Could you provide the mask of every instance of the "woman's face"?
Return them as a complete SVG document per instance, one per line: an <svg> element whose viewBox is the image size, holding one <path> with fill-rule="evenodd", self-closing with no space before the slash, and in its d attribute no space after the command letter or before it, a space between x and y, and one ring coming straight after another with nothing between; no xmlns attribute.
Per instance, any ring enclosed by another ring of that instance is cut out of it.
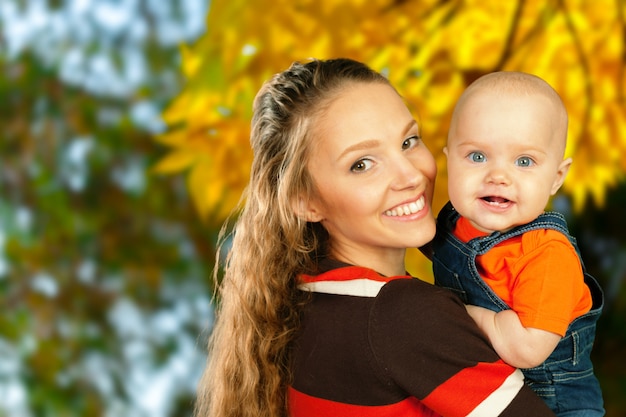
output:
<svg viewBox="0 0 626 417"><path fill-rule="evenodd" d="M386 275L404 275L404 257L406 248L423 246L434 237L435 227L431 206L436 170L434 158L419 137L419 128L400 96L390 86L380 83L355 83L344 88L313 127L313 146L307 167L317 189L317 194L307 206L307 220L320 221L329 233L331 256L341 261L371 268Z"/></svg>

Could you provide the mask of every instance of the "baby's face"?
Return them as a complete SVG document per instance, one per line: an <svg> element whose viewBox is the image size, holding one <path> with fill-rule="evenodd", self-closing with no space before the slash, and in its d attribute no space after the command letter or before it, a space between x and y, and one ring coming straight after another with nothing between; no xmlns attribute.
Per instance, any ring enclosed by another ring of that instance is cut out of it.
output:
<svg viewBox="0 0 626 417"><path fill-rule="evenodd" d="M563 138L556 134L558 114L550 101L541 95L497 95L484 91L477 91L467 98L451 127L446 150L447 160L449 196L454 207L476 227L484 232L503 231L531 221L544 211L549 199L561 186L571 160L563 161Z"/></svg>

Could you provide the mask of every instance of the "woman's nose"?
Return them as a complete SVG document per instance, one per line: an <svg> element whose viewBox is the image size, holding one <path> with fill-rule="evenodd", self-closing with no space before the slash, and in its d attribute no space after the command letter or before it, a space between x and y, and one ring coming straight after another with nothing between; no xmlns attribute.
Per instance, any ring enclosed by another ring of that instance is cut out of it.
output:
<svg viewBox="0 0 626 417"><path fill-rule="evenodd" d="M416 161L413 161L407 158L400 158L393 162L393 168L395 172L392 188L398 190L413 188L419 185L423 175L416 163Z"/></svg>

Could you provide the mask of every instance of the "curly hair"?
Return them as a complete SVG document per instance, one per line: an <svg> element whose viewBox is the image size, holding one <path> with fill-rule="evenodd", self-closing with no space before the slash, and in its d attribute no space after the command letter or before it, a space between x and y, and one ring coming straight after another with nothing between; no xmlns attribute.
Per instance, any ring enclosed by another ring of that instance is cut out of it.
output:
<svg viewBox="0 0 626 417"><path fill-rule="evenodd" d="M350 83L388 83L386 78L361 63L348 59L331 59L292 64L290 68L276 75L261 88L254 101L251 135L251 144L254 155L249 184L242 198L232 233L226 233L226 226L222 229L214 278L217 284L219 272L223 268L223 276L217 290L218 305L215 326L210 337L208 365L199 384L195 415L199 417L275 417L288 415L287 388L290 382L290 348L306 298L305 293L298 290L298 274L315 269L316 259L326 253L328 236L319 223L308 223L297 216L294 204L315 195L315 187L307 168L308 156L315 140L315 120L323 116L330 103ZM232 243L224 264L220 263L219 251Z"/></svg>

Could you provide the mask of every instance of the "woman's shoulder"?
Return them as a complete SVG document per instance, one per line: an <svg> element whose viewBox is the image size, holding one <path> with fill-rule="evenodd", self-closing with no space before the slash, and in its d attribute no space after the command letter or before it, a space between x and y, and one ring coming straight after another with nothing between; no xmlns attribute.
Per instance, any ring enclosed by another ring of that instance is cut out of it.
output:
<svg viewBox="0 0 626 417"><path fill-rule="evenodd" d="M406 313L418 317L423 314L431 316L434 310L438 311L443 310L452 315L466 315L466 311L461 299L449 290L432 284L417 278L410 279L401 279L393 280L385 284L381 289L376 299L375 308L383 314L397 315Z"/></svg>
<svg viewBox="0 0 626 417"><path fill-rule="evenodd" d="M381 295L392 294L394 297L399 295L404 294L412 298L414 297L430 299L434 297L436 299L442 298L447 299L451 297L452 299L457 298L452 292L444 288L440 287L418 278L412 277L408 279L395 279L388 282L381 290Z"/></svg>
<svg viewBox="0 0 626 417"><path fill-rule="evenodd" d="M370 312L369 325L369 338L372 348L382 367L391 369L392 374L400 373L408 365L406 360L417 361L414 366L418 367L429 361L439 364L453 357L456 364L466 361L469 367L479 362L496 362L499 358L490 346L487 339L468 314L462 301L451 291L417 279L390 281L381 289ZM450 368L446 371L450 376L459 370ZM445 352L441 349L445 346Z"/></svg>

